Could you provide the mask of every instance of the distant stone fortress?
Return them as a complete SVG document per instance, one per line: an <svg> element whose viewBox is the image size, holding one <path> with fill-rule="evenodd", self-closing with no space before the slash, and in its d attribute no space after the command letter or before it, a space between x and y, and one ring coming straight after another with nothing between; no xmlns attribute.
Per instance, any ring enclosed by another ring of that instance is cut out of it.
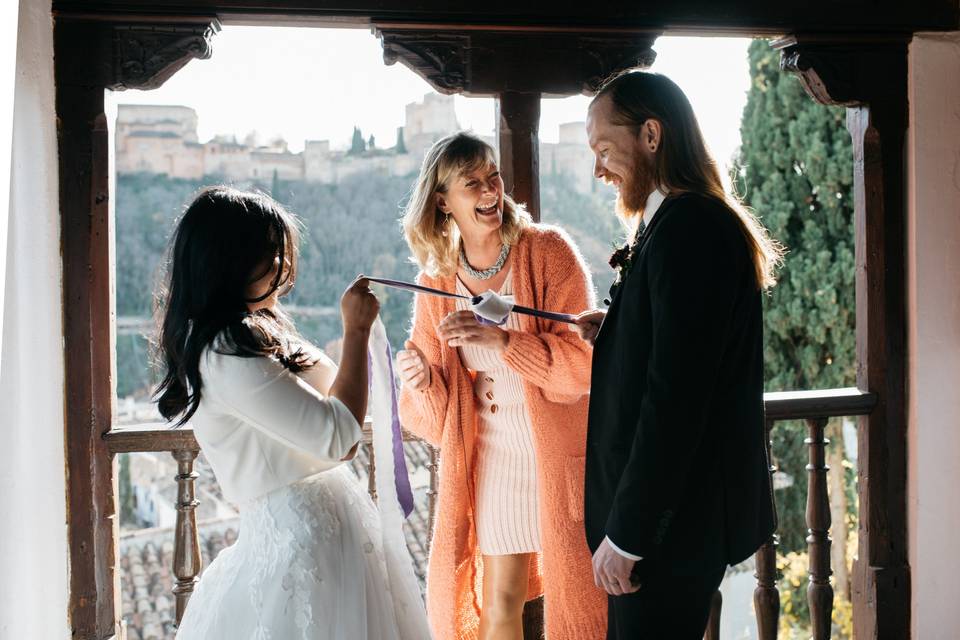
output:
<svg viewBox="0 0 960 640"><path fill-rule="evenodd" d="M355 129L353 147L345 150L331 150L330 140L306 140L303 152L291 153L282 138L261 146L252 134L239 143L234 136L219 135L204 143L199 142L197 134L198 116L195 110L186 106L119 105L116 126L116 169L119 174L143 172L197 180L210 176L229 181L270 181L275 176L279 179L334 184L351 175L370 171L397 176L409 175L419 170L425 152L436 140L459 129L452 97L430 93L421 102L409 103L405 109L405 125L400 127L394 147L378 148L372 138L368 142ZM588 147L583 122L560 124L558 143L540 143L540 175L563 175L579 192L590 193L596 188L592 175L593 157ZM493 138L484 137L495 146Z"/></svg>

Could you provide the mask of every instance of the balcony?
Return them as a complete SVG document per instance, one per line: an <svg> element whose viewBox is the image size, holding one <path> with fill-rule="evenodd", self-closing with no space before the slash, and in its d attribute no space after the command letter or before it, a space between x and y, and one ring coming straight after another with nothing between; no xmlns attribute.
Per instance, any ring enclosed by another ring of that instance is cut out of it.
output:
<svg viewBox="0 0 960 640"><path fill-rule="evenodd" d="M806 506L807 542L809 555L807 596L813 637L817 640L830 638L834 598L831 583L831 515L828 495L825 428L830 418L867 415L877 402L874 395L850 388L822 391L767 393L765 399L768 435L780 421L798 420L807 422L808 488ZM150 544L145 562L162 566L161 559L170 562L173 586L168 594L139 584L131 602L132 611L139 613L151 610L149 599L157 600L152 625L170 627L180 620L202 570L201 541L196 512L198 506L195 463L200 450L191 428L172 429L161 423L113 430L104 436L110 453L169 452L176 463L176 520L171 540ZM422 586L425 575L436 500L438 451L409 433L404 432L408 465L412 470L425 469L429 474L429 486L408 520L406 538ZM777 586L777 537L776 533L754 556L756 585L753 596L757 627L756 636L762 640L775 640L779 625L781 596ZM371 497L376 500L375 481L376 468L369 422L365 426L361 451L352 464L359 477L366 476ZM707 640L718 640L722 599L718 591L715 597L706 636ZM209 542L211 555L237 538L235 529L228 529ZM120 562L144 563L140 557ZM535 629L532 637L542 637L542 631ZM776 481L777 468L770 467Z"/></svg>

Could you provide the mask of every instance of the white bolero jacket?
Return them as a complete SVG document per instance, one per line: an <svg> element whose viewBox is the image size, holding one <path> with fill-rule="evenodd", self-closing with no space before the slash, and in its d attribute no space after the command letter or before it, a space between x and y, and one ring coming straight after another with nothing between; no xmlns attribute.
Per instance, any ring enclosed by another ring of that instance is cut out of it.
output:
<svg viewBox="0 0 960 640"><path fill-rule="evenodd" d="M202 387L200 405L191 420L195 435L219 482L226 500L239 504L312 475L336 467L361 438L361 427L347 407L338 398L324 396L305 380L284 368L278 361L264 357L248 358L217 353L215 348L208 348L200 360Z"/></svg>

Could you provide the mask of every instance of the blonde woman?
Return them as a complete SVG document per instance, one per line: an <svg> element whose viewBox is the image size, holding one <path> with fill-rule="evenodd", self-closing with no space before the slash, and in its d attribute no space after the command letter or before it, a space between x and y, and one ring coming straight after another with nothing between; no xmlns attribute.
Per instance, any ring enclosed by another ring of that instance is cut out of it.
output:
<svg viewBox="0 0 960 640"><path fill-rule="evenodd" d="M590 640L605 637L604 592L596 588L583 529L584 462L591 350L567 325L532 317L511 315L503 327L480 323L462 300L417 295L411 339L396 358L402 382L400 410L404 426L441 449L440 489L427 584L427 611L435 638L521 639L524 602L544 594L546 632L551 640ZM437 142L427 154L403 220L405 236L421 271L420 284L467 295L492 290L528 306L575 314L593 303L589 274L571 241L560 229L532 223L527 213L505 194L493 148L472 134L456 133Z"/></svg>

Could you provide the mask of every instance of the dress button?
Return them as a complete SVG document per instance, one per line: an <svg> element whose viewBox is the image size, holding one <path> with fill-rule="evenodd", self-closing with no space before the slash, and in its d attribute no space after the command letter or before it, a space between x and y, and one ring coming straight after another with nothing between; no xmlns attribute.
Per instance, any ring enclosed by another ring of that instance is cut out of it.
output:
<svg viewBox="0 0 960 640"><path fill-rule="evenodd" d="M493 383L495 381L490 377L488 376L484 378L485 381L489 383Z"/></svg>
<svg viewBox="0 0 960 640"><path fill-rule="evenodd" d="M493 404L490 408L491 413L495 414L498 410L498 406L499 405Z"/></svg>
<svg viewBox="0 0 960 640"><path fill-rule="evenodd" d="M487 391L489 392L486 392L485 396L487 399L492 401L494 398L492 391Z"/></svg>

